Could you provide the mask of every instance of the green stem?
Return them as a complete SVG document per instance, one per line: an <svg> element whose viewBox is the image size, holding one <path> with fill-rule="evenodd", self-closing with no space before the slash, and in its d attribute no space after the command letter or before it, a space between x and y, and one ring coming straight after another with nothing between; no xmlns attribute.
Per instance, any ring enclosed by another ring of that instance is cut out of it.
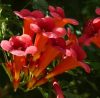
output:
<svg viewBox="0 0 100 98"><path fill-rule="evenodd" d="M48 98L48 97L47 93L42 89L44 88L38 87L39 90L43 96L43 98Z"/></svg>
<svg viewBox="0 0 100 98"><path fill-rule="evenodd" d="M11 81L12 81L12 77L11 76L7 70L4 64L2 64L2 66L8 76L10 80Z"/></svg>

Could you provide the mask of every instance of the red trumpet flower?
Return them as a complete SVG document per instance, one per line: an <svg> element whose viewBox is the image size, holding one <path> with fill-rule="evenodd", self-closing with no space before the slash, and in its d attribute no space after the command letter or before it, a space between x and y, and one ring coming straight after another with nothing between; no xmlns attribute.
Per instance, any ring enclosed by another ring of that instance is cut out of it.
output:
<svg viewBox="0 0 100 98"><path fill-rule="evenodd" d="M49 6L49 10L52 17L54 17L55 22L57 26L63 27L65 25L69 23L69 24L78 25L78 21L77 21L74 19L69 18L65 18L65 14L63 9L60 7L56 7L56 8L52 6Z"/></svg>
<svg viewBox="0 0 100 98"><path fill-rule="evenodd" d="M21 10L20 12L18 11L14 11L15 14L21 18L24 19L23 33L25 34L29 34L32 38L34 36L34 32L30 29L30 25L31 23L35 23L37 18L43 18L44 16L44 15L41 11L37 10L30 12L29 10L25 9Z"/></svg>
<svg viewBox="0 0 100 98"><path fill-rule="evenodd" d="M6 67L10 77L11 77L11 81L13 82L14 90L16 91L19 85L20 81L20 74L22 70L23 66L27 65L26 64L26 57L24 56L15 56L15 54L12 58L12 61L10 61L6 63Z"/></svg>
<svg viewBox="0 0 100 98"><path fill-rule="evenodd" d="M100 29L100 17L97 17L97 18L89 20L86 24L83 29L83 35L79 38L79 42L81 46L82 44L85 45L89 46L91 42L95 44L96 46L100 47L100 41L98 40L100 37L99 38L100 33L99 35ZM100 15L100 8L97 8L96 10L96 14Z"/></svg>
<svg viewBox="0 0 100 98"><path fill-rule="evenodd" d="M28 35L24 34L20 36L14 36L9 39L9 40L10 41L6 40L1 41L1 46L3 49L4 50L11 53L12 54L18 56L24 56L28 54L30 54L34 55L35 54L37 50L36 46L33 46L31 37Z"/></svg>

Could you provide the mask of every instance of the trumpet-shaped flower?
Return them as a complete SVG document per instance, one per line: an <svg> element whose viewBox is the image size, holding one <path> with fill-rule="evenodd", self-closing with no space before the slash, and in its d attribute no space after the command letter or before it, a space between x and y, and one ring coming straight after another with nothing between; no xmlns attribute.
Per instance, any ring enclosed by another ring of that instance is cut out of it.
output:
<svg viewBox="0 0 100 98"><path fill-rule="evenodd" d="M83 44L89 46L91 42L95 44L96 46L100 47L100 41L97 39L99 39L100 25L100 17L99 17L92 19L88 21L86 25L84 26L83 30L83 34L79 39L80 44ZM96 14L100 15L100 8L97 8L96 10ZM97 37L97 35L98 35L98 36ZM93 40L94 40L94 41L93 42Z"/></svg>
<svg viewBox="0 0 100 98"><path fill-rule="evenodd" d="M34 55L36 53L37 49L35 46L33 46L31 37L28 35L24 34L20 36L14 36L9 39L9 42L8 40L4 40L1 42L1 46L3 49L4 50L11 53L12 54L18 56L24 56L28 54L30 54Z"/></svg>
<svg viewBox="0 0 100 98"><path fill-rule="evenodd" d="M49 10L52 17L54 17L56 25L58 26L62 26L62 27L67 24L70 23L68 24L78 25L78 21L77 21L74 19L69 18L65 18L65 14L63 9L60 7L56 7L56 8L52 6L49 6Z"/></svg>
<svg viewBox="0 0 100 98"><path fill-rule="evenodd" d="M43 18L44 16L44 15L41 11L37 10L31 12L29 11L30 10L24 9L20 11L14 11L15 14L21 18L24 19L23 33L26 34L28 34L33 37L34 36L34 32L30 29L30 24L36 22L36 18Z"/></svg>
<svg viewBox="0 0 100 98"><path fill-rule="evenodd" d="M85 52L79 44L78 40L75 34L71 33L70 29L69 28L67 33L68 37L68 40L66 41L68 48L67 46L66 52L66 56L68 56L66 57L71 56L77 59L77 60L80 64L81 67L84 68L87 73L91 72L90 71L90 69L88 65L83 62L83 61L87 56ZM84 63L84 64L83 65L83 63Z"/></svg>
<svg viewBox="0 0 100 98"><path fill-rule="evenodd" d="M18 88L20 81L20 74L23 67L24 66L26 65L26 57L24 56L15 56L15 55L12 57L12 61L10 61L6 63L6 67L8 72L11 77L12 80L11 80L13 83L14 89L16 92L17 87Z"/></svg>

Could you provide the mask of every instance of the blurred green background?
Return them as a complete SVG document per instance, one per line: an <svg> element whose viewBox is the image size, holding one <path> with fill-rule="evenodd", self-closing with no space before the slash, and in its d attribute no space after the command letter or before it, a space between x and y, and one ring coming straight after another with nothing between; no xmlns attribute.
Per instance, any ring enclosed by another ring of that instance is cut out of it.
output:
<svg viewBox="0 0 100 98"><path fill-rule="evenodd" d="M67 17L73 18L79 21L79 26L75 27L71 27L76 30L80 32L82 29L82 27L87 20L96 16L95 12L95 8L100 7L100 0L0 0L0 41L3 39L8 39L12 34L17 35L15 34L20 34L22 30L21 25L22 27L22 23L20 19L14 15L13 11L17 10L19 11L22 9L27 8L31 10L38 9L42 10L45 14L47 12L48 6L48 5L59 6L63 8ZM91 48L84 47L85 51L86 50L88 57L86 60L86 62L90 65L91 69L91 73L90 74L86 74L82 69L78 68L74 70L70 71L58 76L57 79L58 79L64 93L65 97L66 98L100 98L100 49L94 46L89 47ZM38 88L34 90L27 92L22 91L24 90L18 89L16 93L15 91L14 93L12 85L10 82L8 77L1 64L3 62L5 62L3 51L0 49L0 98L56 98L56 97L52 88L52 84L48 83L42 86L43 89ZM44 93L45 97L42 96L42 93Z"/></svg>

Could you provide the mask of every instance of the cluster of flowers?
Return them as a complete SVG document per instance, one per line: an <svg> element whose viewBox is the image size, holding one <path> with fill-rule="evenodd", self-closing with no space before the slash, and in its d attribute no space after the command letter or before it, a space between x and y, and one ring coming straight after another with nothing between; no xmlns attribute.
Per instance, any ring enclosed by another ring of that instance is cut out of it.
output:
<svg viewBox="0 0 100 98"><path fill-rule="evenodd" d="M82 67L87 73L91 72L89 67L84 61L84 60L87 56L85 51L81 48L85 45L89 46L91 42L98 46L100 48L100 21L100 17L93 19L88 22L84 28L82 37L77 38L77 37L70 29L70 28L65 29L65 25L67 24L78 25L78 21L75 20L70 18L65 18L65 15L63 9L59 7L54 8L53 6L49 6L49 10L50 14L45 16L41 11L37 10L35 10L31 12L29 10L25 9L18 11L13 12L18 16L23 19L23 34L19 36L12 36L9 40L5 40L1 41L1 46L3 50L11 54L11 59L5 63L8 72L12 78L13 85L15 90L19 87L21 83L24 85L26 85L27 89L32 89L37 87L49 81L52 81L54 88L58 94L59 98L64 98L61 90L59 85L55 79L55 75L56 76L66 71L68 71L77 67ZM97 14L100 15L100 10L99 8L95 10ZM53 65L52 67L52 62L56 62L54 66ZM66 40L65 38L66 35Z"/></svg>
<svg viewBox="0 0 100 98"><path fill-rule="evenodd" d="M87 21L86 25L85 25L83 30L83 34L79 39L79 43L82 45L90 46L90 43L94 43L99 49L100 47L100 17L96 17L98 18L94 18ZM100 15L100 8L97 8L95 11L97 15Z"/></svg>

